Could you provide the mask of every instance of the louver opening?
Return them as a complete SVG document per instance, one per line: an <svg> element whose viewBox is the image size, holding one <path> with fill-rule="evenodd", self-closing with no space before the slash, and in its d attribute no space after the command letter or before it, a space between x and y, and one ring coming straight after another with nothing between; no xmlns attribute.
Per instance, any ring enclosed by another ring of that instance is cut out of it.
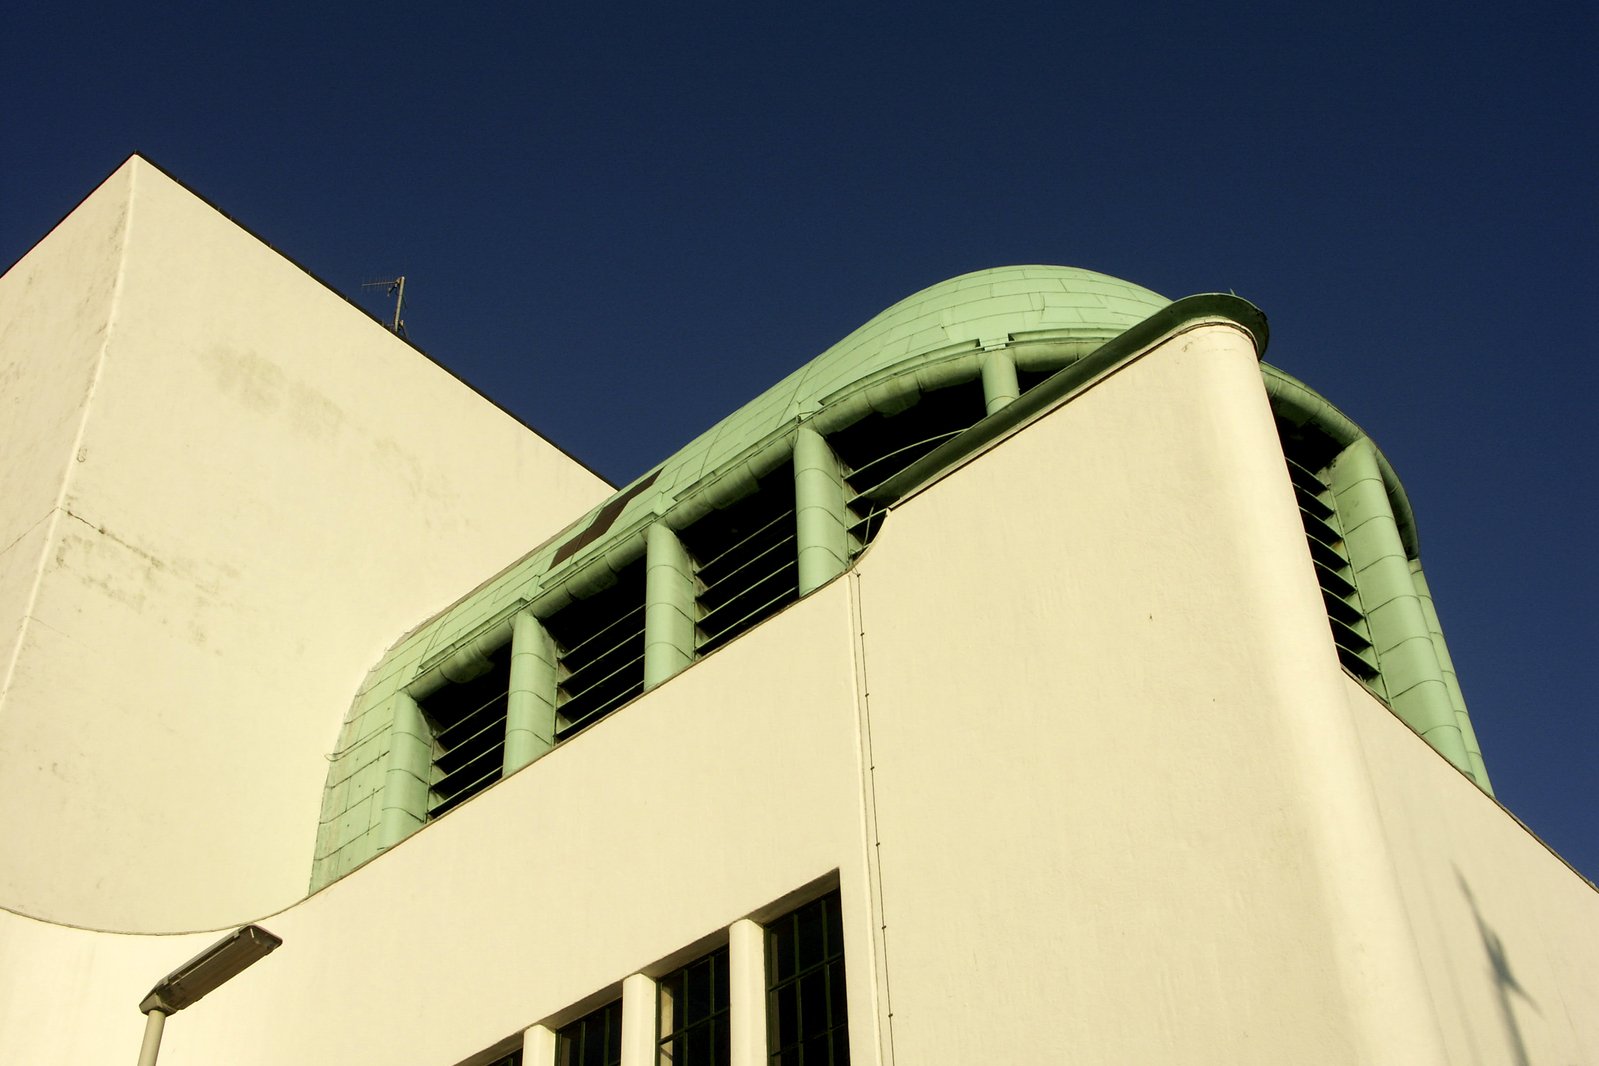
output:
<svg viewBox="0 0 1599 1066"><path fill-rule="evenodd" d="M1278 429L1307 542L1340 663L1376 691L1381 684L1375 652L1344 543L1339 519L1324 472L1331 464L1340 449L1337 443L1311 426L1291 426L1279 421Z"/></svg>
<svg viewBox="0 0 1599 1066"><path fill-rule="evenodd" d="M566 739L643 692L645 566L642 559L624 568L613 585L586 599L573 602L541 621L556 644L559 666L556 739Z"/></svg>
<svg viewBox="0 0 1599 1066"><path fill-rule="evenodd" d="M427 818L436 818L498 781L502 773L508 690L508 657L498 657L488 672L473 680L458 684L448 684L418 704L434 736L433 770Z"/></svg>
<svg viewBox="0 0 1599 1066"><path fill-rule="evenodd" d="M755 491L728 507L712 512L678 534L695 563L700 614L696 636L696 652L705 656L798 598L798 572L795 524L795 490L792 470L784 465L758 482Z"/></svg>
<svg viewBox="0 0 1599 1066"><path fill-rule="evenodd" d="M1020 393L1024 394L1058 372L1062 368L1058 365L1043 369L1026 369L1018 367L1017 372L1018 384Z"/></svg>
<svg viewBox="0 0 1599 1066"><path fill-rule="evenodd" d="M887 504L872 505L868 499L873 489L984 417L985 405L980 381L974 380L923 394L913 406L893 414L873 413L829 437L828 442L847 470L846 480L852 493L848 505L857 517L851 529L857 552L865 547L880 528Z"/></svg>

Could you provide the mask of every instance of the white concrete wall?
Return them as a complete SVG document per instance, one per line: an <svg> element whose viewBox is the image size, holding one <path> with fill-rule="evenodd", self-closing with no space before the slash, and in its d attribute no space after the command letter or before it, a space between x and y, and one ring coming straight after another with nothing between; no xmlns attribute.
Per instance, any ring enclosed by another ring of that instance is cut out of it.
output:
<svg viewBox="0 0 1599 1066"><path fill-rule="evenodd" d="M0 502L0 644L0 700L4 695L45 554L61 515L59 507L100 362L124 249L131 170L125 167L94 197L69 216L42 242L0 278Z"/></svg>
<svg viewBox="0 0 1599 1066"><path fill-rule="evenodd" d="M1599 1063L1599 893L1492 800L1475 788L1352 680L1347 694L1367 758L1408 913L1453 1064Z"/></svg>
<svg viewBox="0 0 1599 1066"><path fill-rule="evenodd" d="M855 1060L872 1062L874 1006L854 690L854 653L847 586L837 582L610 717L321 893L262 924L284 938L283 948L168 1024L162 1066L225 1062L236 1064L375 1062L437 1066L459 1062L539 1021L570 1021L572 1008L642 969L652 969L748 915L771 918L770 904L837 869L843 900ZM109 1062L136 1052L142 1020L134 1008L149 986L211 939L93 936L0 915L0 1062Z"/></svg>
<svg viewBox="0 0 1599 1066"><path fill-rule="evenodd" d="M1218 325L1183 334L899 508L859 567L888 956L897 1063L1028 1062L1163 1063L1442 1063L1442 1049L1386 850L1252 348L1240 332Z"/></svg>
<svg viewBox="0 0 1599 1066"><path fill-rule="evenodd" d="M610 493L601 481L137 157L126 164L0 285L12 322L4 336L4 365L25 367L12 388L44 397L34 420L8 428L32 457L22 525L48 528L49 545L21 544L16 566L36 569L0 716L0 904L37 917L114 930L167 931L233 923L286 905L305 893L328 752L362 675L391 641ZM73 412L92 377L95 381L78 440ZM70 470L57 507L47 480Z"/></svg>

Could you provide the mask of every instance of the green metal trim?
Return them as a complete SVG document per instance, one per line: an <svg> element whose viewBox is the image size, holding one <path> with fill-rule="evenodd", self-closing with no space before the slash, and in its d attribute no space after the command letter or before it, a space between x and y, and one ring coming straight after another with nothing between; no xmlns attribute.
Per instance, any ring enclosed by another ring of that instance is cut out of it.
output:
<svg viewBox="0 0 1599 1066"><path fill-rule="evenodd" d="M507 776L543 755L553 747L556 721L557 667L554 646L547 632L530 611L523 610L513 618L503 765L503 774Z"/></svg>
<svg viewBox="0 0 1599 1066"><path fill-rule="evenodd" d="M845 502L847 489L838 460L824 438L809 425L798 428L794 449L795 507L799 595L803 596L843 573L850 564L849 528L851 521Z"/></svg>
<svg viewBox="0 0 1599 1066"><path fill-rule="evenodd" d="M644 687L646 691L665 681L692 663L695 657L696 589L692 561L677 535L662 521L657 521L646 531L646 543Z"/></svg>
<svg viewBox="0 0 1599 1066"><path fill-rule="evenodd" d="M382 791L379 851L386 850L405 839L425 823L432 758L432 737L416 701L408 693L400 692L393 698L394 715L390 747Z"/></svg>
<svg viewBox="0 0 1599 1066"><path fill-rule="evenodd" d="M1412 574L1407 553L1398 529L1374 446L1365 437L1348 446L1335 460L1330 474L1334 501L1344 532L1345 547L1354 573L1393 712L1466 775L1473 773L1462 734L1444 679L1433 638Z"/></svg>
<svg viewBox="0 0 1599 1066"><path fill-rule="evenodd" d="M1441 627L1441 623L1424 574L1419 561L1412 560L1410 564L1413 582L1425 616L1448 693L1465 746L1471 775L1480 787L1491 797L1494 793L1474 728L1471 722L1458 679Z"/></svg>
<svg viewBox="0 0 1599 1066"><path fill-rule="evenodd" d="M1059 370L1009 404L970 427L871 490L866 497L874 506L887 506L902 497L1112 373L1168 335L1207 321L1228 322L1245 330L1253 339L1257 357L1265 352L1269 331L1264 313L1249 302L1231 294L1199 294L1173 302L1075 362Z"/></svg>
<svg viewBox="0 0 1599 1066"><path fill-rule="evenodd" d="M409 694L419 700L425 699L449 683L464 683L482 675L492 668L492 657L511 642L514 616L528 605L524 599L518 599L452 642L446 647L428 656L419 664L416 676L404 687Z"/></svg>
<svg viewBox="0 0 1599 1066"><path fill-rule="evenodd" d="M1420 609L1438 673L1464 753L1463 762L1458 751L1446 756L1491 796L1492 787L1419 559L1419 535L1409 498L1392 465L1362 428L1317 392L1281 370L1263 362L1262 367L1268 397L1276 414L1293 423L1314 425L1344 447L1367 453L1382 493L1367 491L1361 497L1362 516L1383 513L1391 519L1410 578L1410 587ZM1402 651L1392 646L1385 661L1378 650L1389 707L1419 733L1429 735L1411 719L1419 714L1428 721L1443 721L1427 658L1419 646ZM1374 589L1370 576L1358 573L1362 564L1356 561L1357 583L1375 643L1382 641L1385 630L1391 637L1396 617L1403 616L1402 631L1414 637L1415 618L1408 607L1388 605L1376 597L1392 589L1404 590L1396 566L1390 566ZM1344 513L1352 499L1340 506L1347 544L1369 542L1375 529L1353 530L1363 518ZM1407 663L1427 671L1428 684L1419 690L1406 691L1407 682L1415 680L1398 664ZM1452 741L1443 745L1453 751Z"/></svg>
<svg viewBox="0 0 1599 1066"><path fill-rule="evenodd" d="M985 402L985 414L991 415L1018 399L1021 393L1015 360L1008 346L983 353L980 364L981 378Z"/></svg>
<svg viewBox="0 0 1599 1066"><path fill-rule="evenodd" d="M1296 424L1314 424L1341 445L1347 447L1360 440L1372 441L1362 428L1316 391L1275 366L1261 363L1268 396L1274 412ZM1406 492L1390 462L1372 442L1392 511L1409 558L1419 558L1419 538L1412 508Z"/></svg>

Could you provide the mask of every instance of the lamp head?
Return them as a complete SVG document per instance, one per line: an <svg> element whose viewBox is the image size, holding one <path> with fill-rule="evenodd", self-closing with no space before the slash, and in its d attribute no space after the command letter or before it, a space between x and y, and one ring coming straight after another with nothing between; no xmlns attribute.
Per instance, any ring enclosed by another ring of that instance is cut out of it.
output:
<svg viewBox="0 0 1599 1066"><path fill-rule="evenodd" d="M256 925L246 925L220 940L169 974L152 989L138 1007L142 1013L157 1011L170 1015L192 1004L282 944L281 938Z"/></svg>

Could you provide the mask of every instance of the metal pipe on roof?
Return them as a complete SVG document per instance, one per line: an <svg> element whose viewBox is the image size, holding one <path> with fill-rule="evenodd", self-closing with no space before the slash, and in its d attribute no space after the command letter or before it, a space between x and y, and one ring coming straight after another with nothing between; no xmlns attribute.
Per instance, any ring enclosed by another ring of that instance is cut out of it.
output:
<svg viewBox="0 0 1599 1066"><path fill-rule="evenodd" d="M794 447L795 510L798 568L798 594L803 596L843 573L848 566L850 517L846 504L846 487L839 461L821 434L807 424L799 428Z"/></svg>
<svg viewBox="0 0 1599 1066"><path fill-rule="evenodd" d="M1409 563L1372 443L1363 437L1344 449L1333 463L1331 477L1334 504L1343 530L1345 546L1393 712L1463 773L1471 776L1472 768Z"/></svg>
<svg viewBox="0 0 1599 1066"><path fill-rule="evenodd" d="M1016 365L1011 351L1007 348L998 348L984 353L981 362L981 378L985 402L985 414L991 415L1020 397L1020 390Z"/></svg>
<svg viewBox="0 0 1599 1066"><path fill-rule="evenodd" d="M662 520L647 528L646 544L644 688L648 690L670 678L694 661L697 606L693 564L680 539Z"/></svg>
<svg viewBox="0 0 1599 1066"><path fill-rule="evenodd" d="M400 691L393 699L394 716L390 734L391 744L382 788L379 851L386 850L404 840L425 823L431 770L433 738L416 700L408 692Z"/></svg>
<svg viewBox="0 0 1599 1066"><path fill-rule="evenodd" d="M1413 581L1430 631L1445 683L1465 745L1472 776L1480 787L1490 796L1494 794L1477 737L1471 722L1458 679L1429 587L1419 561L1413 559L1410 564Z"/></svg>
<svg viewBox="0 0 1599 1066"><path fill-rule="evenodd" d="M523 610L513 618L505 739L501 771L507 776L543 755L553 747L556 721L557 669L553 643L547 632L530 611Z"/></svg>
<svg viewBox="0 0 1599 1066"><path fill-rule="evenodd" d="M425 699L448 684L458 684L470 681L489 671L493 666L492 658L511 641L512 627L510 618L503 618L496 623L459 640L452 646L438 656L406 686L406 690L414 699Z"/></svg>

